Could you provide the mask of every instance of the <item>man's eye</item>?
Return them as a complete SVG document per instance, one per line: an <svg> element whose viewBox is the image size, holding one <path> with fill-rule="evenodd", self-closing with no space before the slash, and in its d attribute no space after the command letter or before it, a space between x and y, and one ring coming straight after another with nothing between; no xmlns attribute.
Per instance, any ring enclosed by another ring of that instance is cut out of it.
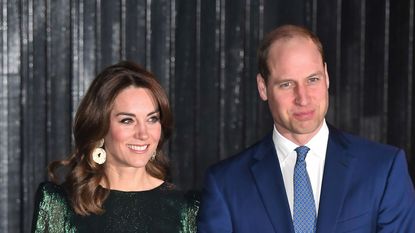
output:
<svg viewBox="0 0 415 233"><path fill-rule="evenodd" d="M309 84L310 83L314 83L319 81L321 79L319 77L315 76L311 77L308 79Z"/></svg>
<svg viewBox="0 0 415 233"><path fill-rule="evenodd" d="M280 83L279 86L279 87L283 89L287 89L293 86L293 83L291 82L282 82L284 83Z"/></svg>

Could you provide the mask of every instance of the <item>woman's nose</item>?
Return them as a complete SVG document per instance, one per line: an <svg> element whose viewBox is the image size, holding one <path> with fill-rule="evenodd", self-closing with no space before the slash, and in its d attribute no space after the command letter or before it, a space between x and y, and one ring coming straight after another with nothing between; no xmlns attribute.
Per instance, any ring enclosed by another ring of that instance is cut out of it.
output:
<svg viewBox="0 0 415 233"><path fill-rule="evenodd" d="M139 123L138 125L137 123L136 130L136 134L137 138L141 139L139 140L144 140L148 138L149 137L147 127L144 123Z"/></svg>

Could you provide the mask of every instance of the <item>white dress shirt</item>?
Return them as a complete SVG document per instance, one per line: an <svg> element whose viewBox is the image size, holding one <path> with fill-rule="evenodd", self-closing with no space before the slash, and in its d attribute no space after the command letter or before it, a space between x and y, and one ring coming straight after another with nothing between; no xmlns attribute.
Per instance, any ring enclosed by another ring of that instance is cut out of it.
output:
<svg viewBox="0 0 415 233"><path fill-rule="evenodd" d="M306 157L307 170L310 180L313 192L317 215L318 213L318 209L325 161L329 134L328 128L326 122L324 121L322 126L318 133L305 145L310 149ZM297 155L294 149L302 145L297 145L281 135L276 129L274 124L273 136L273 140L276 150L283 178L290 209L293 217L294 188L293 185L293 176Z"/></svg>

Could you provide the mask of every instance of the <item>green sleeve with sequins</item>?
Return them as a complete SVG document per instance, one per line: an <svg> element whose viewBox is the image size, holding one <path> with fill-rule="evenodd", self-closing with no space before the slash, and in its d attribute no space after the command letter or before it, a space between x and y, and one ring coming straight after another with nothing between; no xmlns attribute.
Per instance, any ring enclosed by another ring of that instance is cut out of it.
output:
<svg viewBox="0 0 415 233"><path fill-rule="evenodd" d="M68 233L77 232L75 227L72 222L72 217L73 213L71 208L69 204L64 191L61 186L48 182L44 183L40 184L36 194L35 203L35 208L33 216L32 233Z"/></svg>
<svg viewBox="0 0 415 233"><path fill-rule="evenodd" d="M187 206L183 212L181 213L182 217L181 216L182 228L181 233L196 233L197 231L196 224L196 220L199 208L200 201L199 193L195 192L189 192L186 194L187 202Z"/></svg>

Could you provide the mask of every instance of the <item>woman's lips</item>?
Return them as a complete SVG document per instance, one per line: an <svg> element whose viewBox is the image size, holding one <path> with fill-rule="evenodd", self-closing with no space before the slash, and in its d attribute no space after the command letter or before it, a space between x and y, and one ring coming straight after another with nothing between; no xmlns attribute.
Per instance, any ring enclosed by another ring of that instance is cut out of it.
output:
<svg viewBox="0 0 415 233"><path fill-rule="evenodd" d="M147 151L147 149L149 146L149 144L143 145L138 145L128 144L127 147L135 152L142 153L146 151Z"/></svg>

